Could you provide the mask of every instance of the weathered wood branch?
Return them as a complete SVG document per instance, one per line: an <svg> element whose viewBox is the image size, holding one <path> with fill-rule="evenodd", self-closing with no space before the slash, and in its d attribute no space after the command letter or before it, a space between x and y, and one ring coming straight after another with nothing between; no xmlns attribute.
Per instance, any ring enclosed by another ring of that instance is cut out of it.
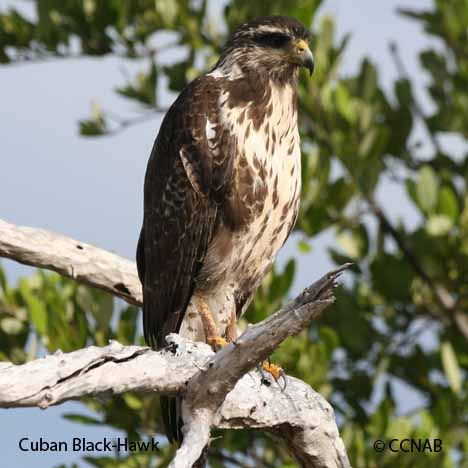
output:
<svg viewBox="0 0 468 468"><path fill-rule="evenodd" d="M339 275L348 265L342 267L329 273L308 288L300 295L266 320L251 326L234 342L229 344L216 354L210 362L207 368L194 376L186 391L182 407L184 440L173 461L169 467L174 468L192 466L201 454L209 439L209 432L200 429L215 426L219 415L218 411L226 397L242 376L268 357L279 345L286 338L297 334L303 329L329 305L333 302L332 290ZM305 456L303 461L297 456L304 467L322 466L314 464L314 460ZM337 457L333 463L324 466L343 466Z"/></svg>
<svg viewBox="0 0 468 468"><path fill-rule="evenodd" d="M42 408L88 395L115 394L131 391L145 391L168 395L184 396L182 407L184 440L170 467L175 468L191 467L208 444L211 428L254 428L263 429L282 439L301 467L349 467L349 462L335 422L332 408L322 397L301 381L288 377L288 388L283 392L278 385L264 386L257 372L246 374L269 356L284 339L300 332L333 301L332 289L346 265L323 277L275 314L262 322L249 327L238 339L215 354L204 343L191 343L176 335L169 336L173 346L159 352L136 346L125 347L115 342L104 348L92 347L66 354L60 353L19 366L0 362L0 407L38 406ZM30 265L51 269L82 282L108 291L132 303L141 304L141 292L134 264L104 250L46 231L14 226L0 220L0 255Z"/></svg>
<svg viewBox="0 0 468 468"><path fill-rule="evenodd" d="M30 266L52 270L78 281L109 292L134 305L142 305L141 285L138 278L135 263L110 252L65 236L41 229L13 225L0 219L0 257L5 257Z"/></svg>
<svg viewBox="0 0 468 468"><path fill-rule="evenodd" d="M190 342L177 335L172 335L167 339L174 345L157 353L148 348L133 346L124 346L116 342L102 348L94 346L70 353L58 353L18 366L7 363L0 363L0 408L35 407L45 408L85 396L110 395L129 391L152 392L167 395L182 394L188 387L187 382L204 369L210 369L210 363L216 357L208 345ZM214 427L221 429L257 429L264 430L281 439L303 467L349 467L346 453L335 422L333 409L324 398L299 379L288 377L288 386L284 392L275 384L268 386L263 383L260 374L255 371L243 376L228 395L216 413ZM180 464L185 467L190 464Z"/></svg>

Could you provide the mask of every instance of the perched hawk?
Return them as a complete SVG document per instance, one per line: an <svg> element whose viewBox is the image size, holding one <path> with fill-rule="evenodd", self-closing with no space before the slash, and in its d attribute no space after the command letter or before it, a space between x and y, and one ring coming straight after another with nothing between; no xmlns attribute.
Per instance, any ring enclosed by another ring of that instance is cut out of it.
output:
<svg viewBox="0 0 468 468"><path fill-rule="evenodd" d="M156 348L164 347L166 335L174 331L193 340L219 345L236 337L236 322L246 309L260 283L274 262L275 256L290 234L298 214L301 185L300 146L297 118L296 91L299 68L304 65L312 74L313 58L308 45L309 32L299 21L288 17L261 17L240 26L230 38L214 68L188 85L167 112L152 150L146 173L144 191L144 219L137 250L138 271L143 287L144 332L147 343ZM163 414L170 439L178 439L177 421L173 402L162 399Z"/></svg>

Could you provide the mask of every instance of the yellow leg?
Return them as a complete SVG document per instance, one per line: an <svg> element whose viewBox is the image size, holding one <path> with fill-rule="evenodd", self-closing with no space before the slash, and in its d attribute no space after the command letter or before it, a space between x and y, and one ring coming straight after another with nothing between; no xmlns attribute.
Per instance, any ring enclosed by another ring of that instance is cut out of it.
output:
<svg viewBox="0 0 468 468"><path fill-rule="evenodd" d="M207 303L203 299L199 298L198 300L197 307L203 324L206 340L209 345L215 348L215 349L226 345L227 341L219 335L217 329L216 324Z"/></svg>

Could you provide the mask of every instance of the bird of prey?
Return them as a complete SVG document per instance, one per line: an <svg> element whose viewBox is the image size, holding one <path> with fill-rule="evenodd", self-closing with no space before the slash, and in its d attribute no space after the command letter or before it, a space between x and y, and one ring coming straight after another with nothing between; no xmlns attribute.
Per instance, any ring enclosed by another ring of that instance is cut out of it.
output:
<svg viewBox="0 0 468 468"><path fill-rule="evenodd" d="M216 347L236 338L236 322L246 309L260 283L272 265L276 255L290 234L298 215L301 185L301 159L296 100L299 67L306 67L312 75L314 62L309 46L309 32L300 22L290 17L271 16L257 18L240 26L229 39L213 69L187 85L165 115L148 162L144 188L144 218L137 249L137 266L143 289L143 314L145 339L149 345L157 349L165 346L165 335L175 332L195 341L204 341ZM170 440L181 438L173 401L162 399L163 416Z"/></svg>

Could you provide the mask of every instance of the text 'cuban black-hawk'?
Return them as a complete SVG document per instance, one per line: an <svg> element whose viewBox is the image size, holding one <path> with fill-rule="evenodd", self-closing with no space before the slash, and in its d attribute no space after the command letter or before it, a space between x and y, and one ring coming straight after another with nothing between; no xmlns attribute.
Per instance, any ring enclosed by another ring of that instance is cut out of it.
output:
<svg viewBox="0 0 468 468"><path fill-rule="evenodd" d="M299 21L287 17L262 17L242 25L236 30L224 48L216 65L210 72L196 79L185 88L166 114L149 158L144 187L144 219L137 250L138 271L143 287L144 332L147 343L156 348L164 347L166 334L177 332L188 338L218 346L236 337L236 322L246 309L260 283L274 262L276 254L289 236L298 215L301 188L300 145L297 123L296 91L299 68L304 65L312 74L313 58L308 45L309 32ZM170 439L180 438L173 401L162 399L163 415Z"/></svg>

